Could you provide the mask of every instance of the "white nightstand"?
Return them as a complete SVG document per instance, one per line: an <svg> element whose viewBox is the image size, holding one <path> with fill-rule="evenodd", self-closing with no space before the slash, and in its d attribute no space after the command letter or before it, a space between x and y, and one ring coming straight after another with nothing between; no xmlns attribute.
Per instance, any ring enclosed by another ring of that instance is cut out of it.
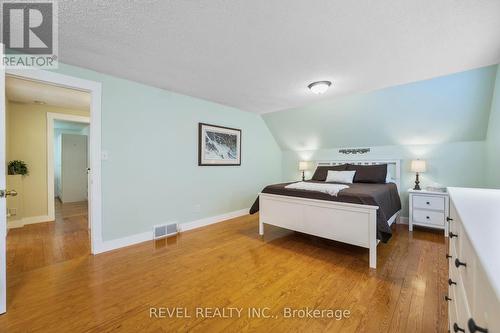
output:
<svg viewBox="0 0 500 333"><path fill-rule="evenodd" d="M447 192L435 192L423 190L417 190L409 189L409 230L413 232L413 225L416 225L440 229L444 230L445 237L448 237L448 227L447 218L449 215L449 198Z"/></svg>

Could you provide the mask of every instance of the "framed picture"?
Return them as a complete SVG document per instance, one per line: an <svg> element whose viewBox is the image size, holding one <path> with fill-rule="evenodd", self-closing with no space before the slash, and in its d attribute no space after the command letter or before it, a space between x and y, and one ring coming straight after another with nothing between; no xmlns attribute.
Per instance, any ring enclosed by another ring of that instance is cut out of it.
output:
<svg viewBox="0 0 500 333"><path fill-rule="evenodd" d="M225 127L202 123L199 123L199 132L198 163L199 166L237 166L241 165L241 130L232 128Z"/></svg>

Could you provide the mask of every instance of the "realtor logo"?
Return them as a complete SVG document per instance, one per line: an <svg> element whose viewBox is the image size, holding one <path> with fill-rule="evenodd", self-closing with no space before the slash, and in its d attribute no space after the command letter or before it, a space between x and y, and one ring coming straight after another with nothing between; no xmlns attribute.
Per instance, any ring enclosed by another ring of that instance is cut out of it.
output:
<svg viewBox="0 0 500 333"><path fill-rule="evenodd" d="M5 47L3 60L3 64L7 67L24 68L31 67L56 68L57 52L57 7L55 2L50 0L40 1L42 0L22 1L3 0L2 3L2 42Z"/></svg>

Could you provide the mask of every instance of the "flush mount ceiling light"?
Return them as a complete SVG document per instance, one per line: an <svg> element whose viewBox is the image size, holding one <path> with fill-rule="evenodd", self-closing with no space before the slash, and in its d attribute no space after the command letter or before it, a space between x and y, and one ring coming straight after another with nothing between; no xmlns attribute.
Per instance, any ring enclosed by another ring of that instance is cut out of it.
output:
<svg viewBox="0 0 500 333"><path fill-rule="evenodd" d="M308 85L308 87L313 93L318 94L322 94L326 92L331 85L331 82L329 81L316 81L318 82L314 82Z"/></svg>
<svg viewBox="0 0 500 333"><path fill-rule="evenodd" d="M33 103L35 104L42 105L46 104L46 102L39 100L34 100Z"/></svg>

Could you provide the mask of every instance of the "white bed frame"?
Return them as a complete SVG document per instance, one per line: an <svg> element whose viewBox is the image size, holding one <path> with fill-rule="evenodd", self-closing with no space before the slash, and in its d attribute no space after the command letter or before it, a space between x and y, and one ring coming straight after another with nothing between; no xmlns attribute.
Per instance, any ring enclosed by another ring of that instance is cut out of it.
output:
<svg viewBox="0 0 500 333"><path fill-rule="evenodd" d="M376 269L376 250L378 242L376 238L376 218L378 206L364 205L294 197L263 193L259 193L259 235L264 236L264 224L268 224L308 234L363 247L369 248L369 267ZM361 165L388 164L388 171L400 192L400 181L401 175L400 160L359 161L345 160L337 161L317 161L316 166L333 166L347 163ZM399 215L398 211L388 222L390 226L394 223Z"/></svg>

